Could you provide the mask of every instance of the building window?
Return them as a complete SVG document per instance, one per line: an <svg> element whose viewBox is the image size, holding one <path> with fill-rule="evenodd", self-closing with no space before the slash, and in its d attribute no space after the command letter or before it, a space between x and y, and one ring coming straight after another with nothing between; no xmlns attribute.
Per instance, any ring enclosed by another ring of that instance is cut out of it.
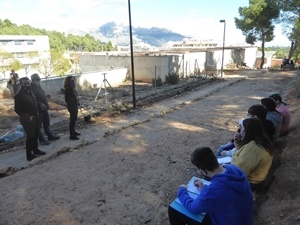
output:
<svg viewBox="0 0 300 225"><path fill-rule="evenodd" d="M22 41L14 41L14 44L17 45L22 45Z"/></svg>
<svg viewBox="0 0 300 225"><path fill-rule="evenodd" d="M7 40L1 40L0 43L0 45L5 46L5 45L9 45L11 41Z"/></svg>
<svg viewBox="0 0 300 225"><path fill-rule="evenodd" d="M33 40L28 40L26 41L27 45L34 45L35 43L35 41Z"/></svg>

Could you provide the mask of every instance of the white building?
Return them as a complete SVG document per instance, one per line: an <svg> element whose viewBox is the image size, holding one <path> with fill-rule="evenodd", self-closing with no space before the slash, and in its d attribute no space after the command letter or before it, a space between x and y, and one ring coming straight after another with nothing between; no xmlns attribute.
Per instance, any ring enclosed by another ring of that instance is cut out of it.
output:
<svg viewBox="0 0 300 225"><path fill-rule="evenodd" d="M24 67L22 70L17 71L20 77L26 76L31 65L38 63L40 59L50 59L50 49L49 40L48 36L44 36L22 35L0 35L0 49L6 52L13 53L16 59L22 63ZM7 72L6 77L9 73L11 72ZM31 70L30 73L34 73ZM36 54L29 54L34 53Z"/></svg>

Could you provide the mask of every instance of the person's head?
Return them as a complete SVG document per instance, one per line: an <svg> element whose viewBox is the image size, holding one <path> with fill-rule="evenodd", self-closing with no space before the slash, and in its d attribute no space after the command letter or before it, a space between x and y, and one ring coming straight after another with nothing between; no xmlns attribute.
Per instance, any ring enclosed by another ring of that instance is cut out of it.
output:
<svg viewBox="0 0 300 225"><path fill-rule="evenodd" d="M263 146L271 155L273 153L274 147L271 141L268 137L264 130L263 124L262 123L260 119L254 117L252 118L248 118L244 120L243 119L244 133L244 137L241 143L241 147L242 146L249 143L249 142L253 140L257 143L256 144Z"/></svg>
<svg viewBox="0 0 300 225"><path fill-rule="evenodd" d="M267 97L269 98L265 98L261 99L261 104L265 106L268 110L269 111L275 111L276 109L276 104L274 100L274 99Z"/></svg>
<svg viewBox="0 0 300 225"><path fill-rule="evenodd" d="M15 73L15 70L11 70L11 73Z"/></svg>
<svg viewBox="0 0 300 225"><path fill-rule="evenodd" d="M287 104L283 102L281 96L277 93L275 93L269 96L269 98L272 98L275 102L276 104L280 104L281 103L285 105Z"/></svg>
<svg viewBox="0 0 300 225"><path fill-rule="evenodd" d="M207 173L206 171L214 172L219 166L219 164L215 155L212 150L208 147L198 147L200 148L196 148L191 155L191 160L192 164L196 166L200 171L205 171L207 175Z"/></svg>
<svg viewBox="0 0 300 225"><path fill-rule="evenodd" d="M252 105L248 110L248 118L256 117L262 120L265 120L266 118L266 117L268 110L264 105L260 104L254 104L256 105Z"/></svg>
<svg viewBox="0 0 300 225"><path fill-rule="evenodd" d="M25 77L22 77L19 82L20 82L21 88L21 89L27 91L27 93L30 89L31 82L29 78Z"/></svg>
<svg viewBox="0 0 300 225"><path fill-rule="evenodd" d="M76 84L76 80L74 76L67 76L64 81L64 88L75 88Z"/></svg>
<svg viewBox="0 0 300 225"><path fill-rule="evenodd" d="M33 85L40 86L41 80L39 75L35 73L36 74L32 74L31 76L31 80Z"/></svg>

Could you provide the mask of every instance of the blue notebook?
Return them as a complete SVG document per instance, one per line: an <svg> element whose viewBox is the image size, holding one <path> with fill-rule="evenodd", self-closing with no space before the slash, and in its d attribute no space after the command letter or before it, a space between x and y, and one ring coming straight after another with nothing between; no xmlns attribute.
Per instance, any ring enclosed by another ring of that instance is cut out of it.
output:
<svg viewBox="0 0 300 225"><path fill-rule="evenodd" d="M182 205L182 204L178 198L176 198L170 205L171 207L180 212L188 217L192 218L192 219L201 223L202 222L204 218L206 213L204 213L197 215L190 212L186 209L184 205ZM209 182L194 176L192 178L187 185L187 189L189 196L195 199L198 196L200 192L194 185L194 180L196 179L200 179L205 185L209 185L211 183Z"/></svg>

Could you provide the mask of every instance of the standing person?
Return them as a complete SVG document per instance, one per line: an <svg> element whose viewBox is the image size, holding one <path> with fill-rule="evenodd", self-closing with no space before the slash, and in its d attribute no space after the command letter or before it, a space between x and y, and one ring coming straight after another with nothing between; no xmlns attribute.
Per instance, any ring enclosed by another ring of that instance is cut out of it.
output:
<svg viewBox="0 0 300 225"><path fill-rule="evenodd" d="M191 212L195 214L198 214L206 212L210 217L211 223L204 221L201 224L224 225L253 225L253 211L254 207L253 198L249 183L244 173L237 167L233 165L226 165L220 166L214 153L209 147L202 147L194 150L191 156L191 161L200 171L203 175L211 178L211 185L204 185L200 180L196 180L194 184L197 188L201 189L199 196L195 199L191 198L188 193L185 185L181 185L178 191L178 197L181 203ZM170 225L194 225L199 224L195 221L169 206L168 212L169 216Z"/></svg>
<svg viewBox="0 0 300 225"><path fill-rule="evenodd" d="M76 140L80 139L77 136L81 134L75 130L75 127L78 115L78 110L79 100L78 102L79 97L77 92L75 88L76 86L76 82L75 77L71 76L67 76L64 81L65 101L67 104L67 108L70 114L69 130L70 134L70 140Z"/></svg>
<svg viewBox="0 0 300 225"><path fill-rule="evenodd" d="M32 74L31 77L32 84L31 85L32 92L33 92L36 98L39 111L38 128L38 135L39 143L43 145L49 145L49 142L45 140L45 139L41 131L41 127L43 126L44 131L47 136L49 141L58 139L61 137L53 135L51 131L50 130L50 119L48 111L49 109L48 98L44 91L40 85L41 80L38 74Z"/></svg>
<svg viewBox="0 0 300 225"><path fill-rule="evenodd" d="M244 120L243 119L244 135L243 139L239 142L235 142L236 147L237 145L238 150L232 158L231 163L239 167L246 175L250 183L252 191L255 191L266 178L269 172L269 170L272 164L273 157L274 145L265 132L261 121L257 118L248 118Z"/></svg>
<svg viewBox="0 0 300 225"><path fill-rule="evenodd" d="M19 77L17 73L13 70L11 70L10 77L10 82L13 88L14 95L16 95L19 90Z"/></svg>
<svg viewBox="0 0 300 225"><path fill-rule="evenodd" d="M277 93L273 94L268 97L271 98L275 101L276 105L276 110L280 112L283 117L283 121L280 132L280 136L286 135L288 133L290 125L291 115L289 110L286 105L288 105L287 104L283 102L281 96Z"/></svg>
<svg viewBox="0 0 300 225"><path fill-rule="evenodd" d="M273 141L276 142L276 141L280 135L280 133L283 121L283 117L281 113L280 112L276 110L276 104L273 98L264 98L262 99L261 100L261 104L265 106L268 110L266 117L266 119L271 121L273 124L275 128L275 133L273 137Z"/></svg>
<svg viewBox="0 0 300 225"><path fill-rule="evenodd" d="M39 113L38 112L38 108L35 96L34 95L31 90L29 77L24 77L20 79L21 88L20 91L16 94L14 98L15 104L15 111L19 116L20 122L24 129L26 134L26 155L28 162L40 155L45 155L46 153L38 149L38 135L37 122Z"/></svg>

